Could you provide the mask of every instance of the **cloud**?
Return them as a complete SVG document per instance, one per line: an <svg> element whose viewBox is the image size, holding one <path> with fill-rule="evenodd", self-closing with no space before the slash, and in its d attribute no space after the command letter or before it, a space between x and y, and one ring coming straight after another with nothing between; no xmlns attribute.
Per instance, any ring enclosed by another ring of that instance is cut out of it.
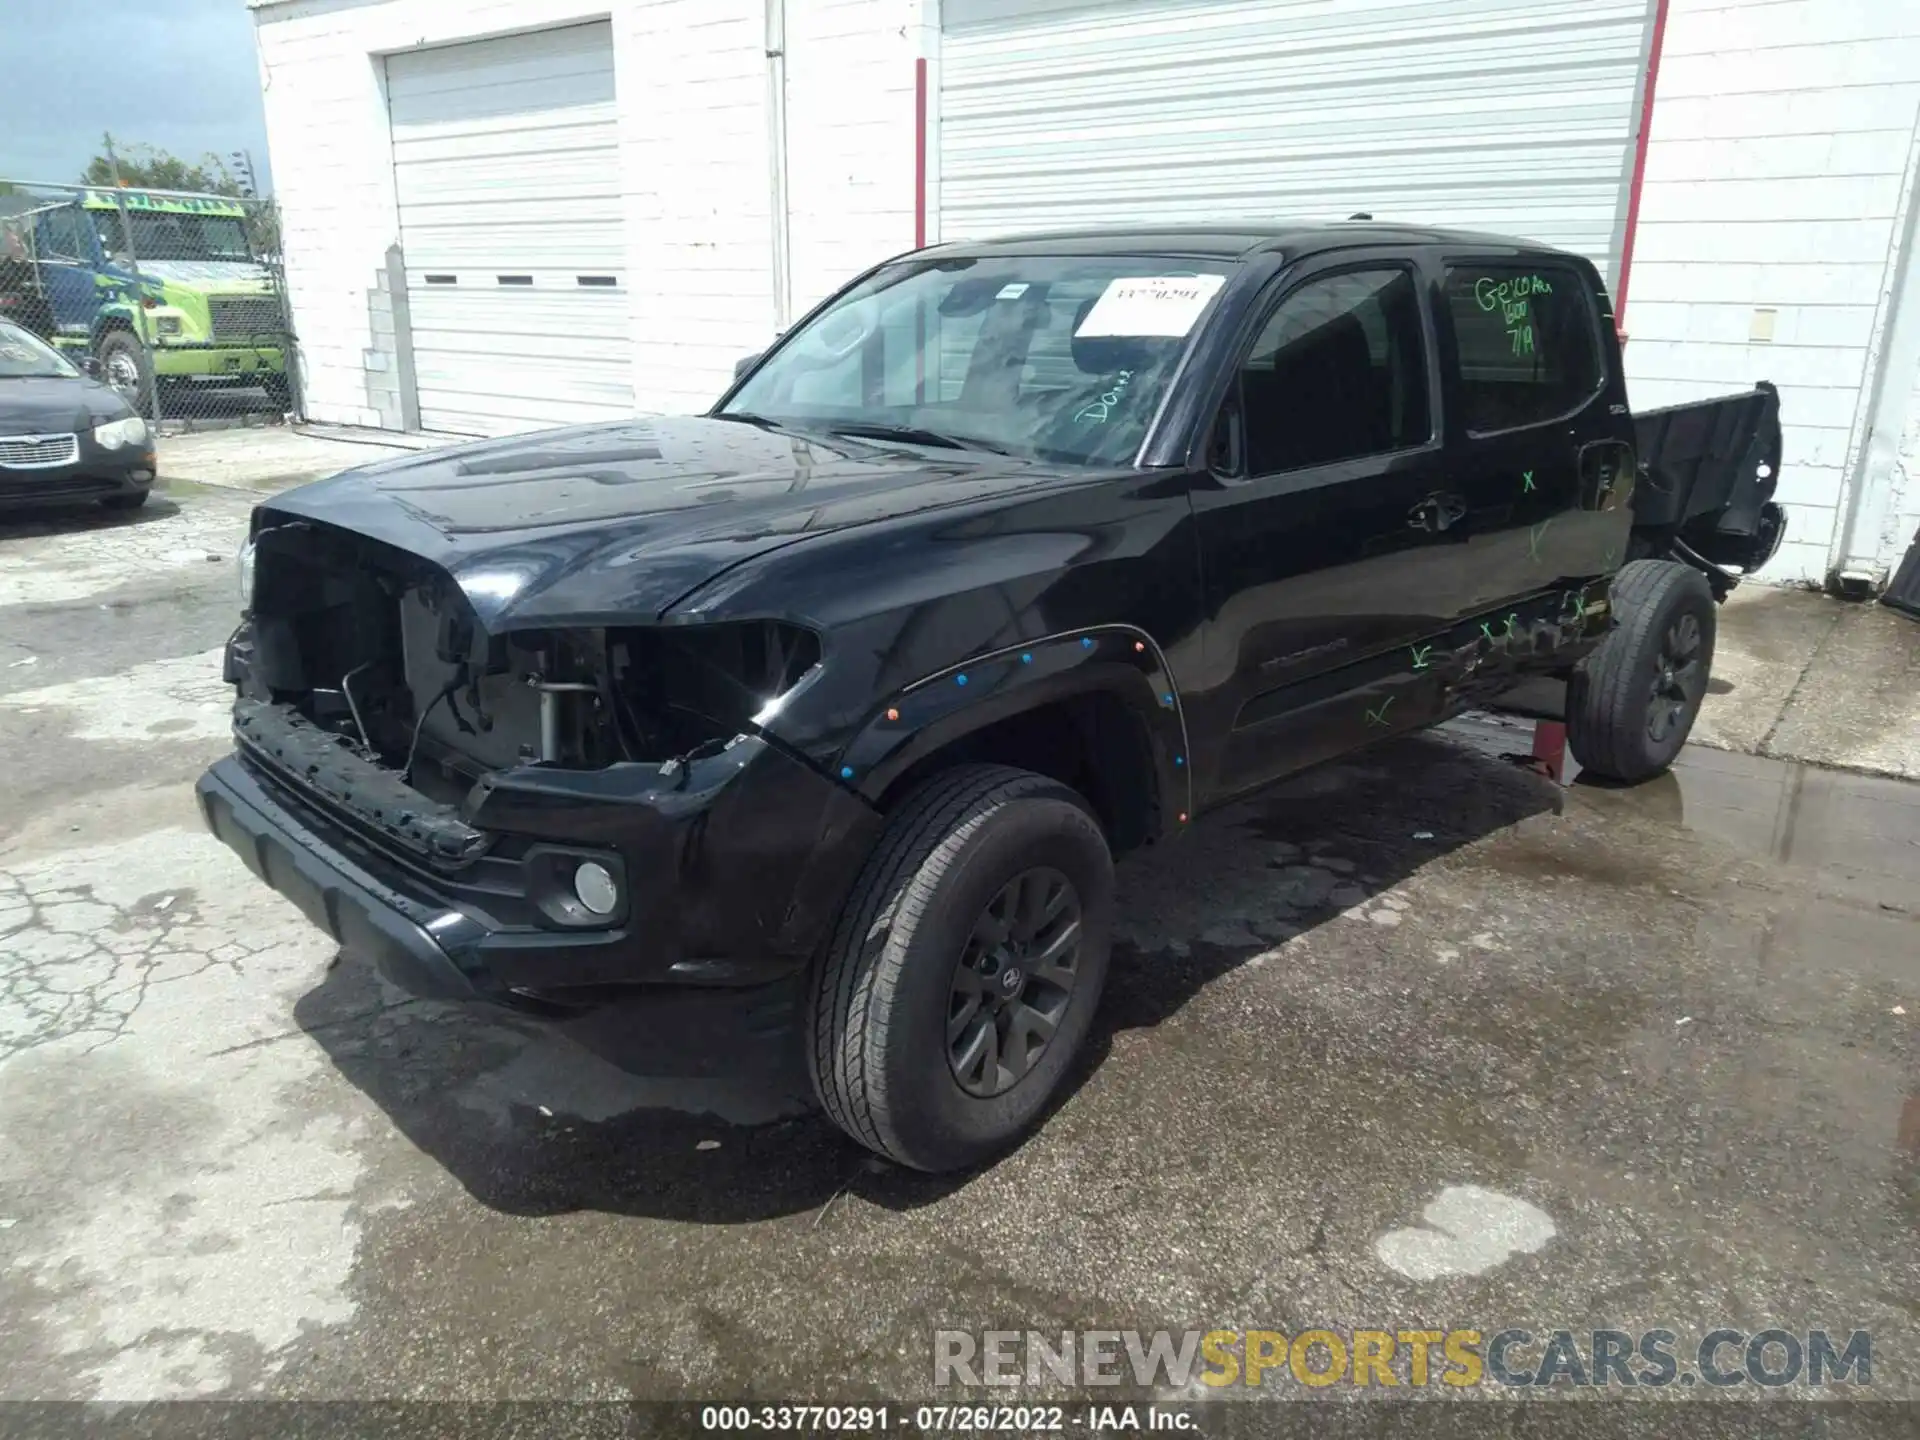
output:
<svg viewBox="0 0 1920 1440"><path fill-rule="evenodd" d="M250 150L264 186L267 182L267 149L251 15L241 0L3 0L7 119L0 129L0 178L46 181L75 181L91 157L100 152L102 131L111 131L117 143L154 145L191 161L210 151L224 157L234 150Z"/></svg>

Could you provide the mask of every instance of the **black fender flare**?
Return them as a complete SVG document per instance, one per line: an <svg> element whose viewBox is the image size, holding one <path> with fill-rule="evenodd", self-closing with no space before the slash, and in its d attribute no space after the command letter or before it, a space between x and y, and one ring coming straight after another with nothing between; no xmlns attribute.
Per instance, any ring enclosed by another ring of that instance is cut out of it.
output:
<svg viewBox="0 0 1920 1440"><path fill-rule="evenodd" d="M1188 729L1177 681L1159 644L1144 630L1125 624L1106 624L1062 632L984 652L919 678L874 705L831 765L837 778L876 805L891 784L918 763L978 729L1055 702L1103 691L1115 696L1143 721L1151 746L1162 834L1183 827L1193 812Z"/></svg>

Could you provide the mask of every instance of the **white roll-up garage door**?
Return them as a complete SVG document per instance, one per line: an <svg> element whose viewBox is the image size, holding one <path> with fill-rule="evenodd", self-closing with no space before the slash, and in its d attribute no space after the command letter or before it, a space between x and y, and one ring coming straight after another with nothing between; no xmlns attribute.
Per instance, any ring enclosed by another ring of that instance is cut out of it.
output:
<svg viewBox="0 0 1920 1440"><path fill-rule="evenodd" d="M1650 23L1649 0L1107 0L943 0L938 155L940 239L961 239L1060 226L1221 220L1342 219L1354 214L1515 234L1582 252L1611 276L1623 224L1637 103Z"/></svg>
<svg viewBox="0 0 1920 1440"><path fill-rule="evenodd" d="M395 174L421 426L429 430L487 434L632 415L630 315L620 191L611 31L603 22L389 56L386 67Z"/></svg>

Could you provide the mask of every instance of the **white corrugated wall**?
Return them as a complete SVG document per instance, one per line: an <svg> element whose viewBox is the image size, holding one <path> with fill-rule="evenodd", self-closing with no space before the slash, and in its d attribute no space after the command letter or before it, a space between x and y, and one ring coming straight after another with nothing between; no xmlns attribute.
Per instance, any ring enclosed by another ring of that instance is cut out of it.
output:
<svg viewBox="0 0 1920 1440"><path fill-rule="evenodd" d="M1790 517L1786 543L1761 578L1819 583L1844 562L1850 502L1863 512L1855 538L1865 558L1885 566L1899 557L1883 534L1897 476L1885 436L1869 457L1877 373L1886 364L1910 157L1920 116L1920 4L1913 0L1672 0L1660 65L1642 203L1624 320L1631 339L1625 356L1631 403L1639 409L1703 399L1770 379L1780 387L1785 445L1778 496ZM1910 373L1885 380L1896 399L1912 384Z"/></svg>
<svg viewBox="0 0 1920 1440"><path fill-rule="evenodd" d="M1050 0L943 0L939 92L939 238L955 239L1052 227L1150 221L1344 217L1353 214L1514 233L1588 254L1610 276L1622 231L1636 109L1651 19L1648 0L1139 0L1089 5Z"/></svg>
<svg viewBox="0 0 1920 1440"><path fill-rule="evenodd" d="M554 424L623 418L633 413L626 237L619 161L613 38L610 24L599 22L391 55L386 61L395 193L404 259L420 420L424 429L483 434Z"/></svg>

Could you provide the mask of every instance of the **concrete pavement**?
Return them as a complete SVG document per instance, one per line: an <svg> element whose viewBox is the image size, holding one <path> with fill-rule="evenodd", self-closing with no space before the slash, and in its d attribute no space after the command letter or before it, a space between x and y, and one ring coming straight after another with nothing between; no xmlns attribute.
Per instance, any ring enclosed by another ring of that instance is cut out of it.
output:
<svg viewBox="0 0 1920 1440"><path fill-rule="evenodd" d="M1805 590L1743 584L1722 607L1711 691L1693 734L1695 743L1753 754L1920 779L1920 623L1885 606L1847 601Z"/></svg>
<svg viewBox="0 0 1920 1440"><path fill-rule="evenodd" d="M679 1011L629 1012L581 1034L402 997L333 947L200 830L188 784L227 741L214 657L235 613L231 559L251 498L187 486L135 517L60 516L0 528L0 748L10 768L0 820L0 1396L928 1397L935 1327L1620 1327L1871 1330L1876 1394L1920 1396L1920 1065L1920 807L1914 785L1696 748L1668 779L1630 791L1558 787L1446 734L1403 740L1209 819L1179 845L1126 862L1119 953L1090 1059L1072 1096L1024 1149L976 1176L931 1180L876 1163L809 1113L789 1056L769 1047L763 1074L703 1073ZM1775 674L1821 626L1793 603L1779 622L1799 648L1761 654L1720 701L1782 692Z"/></svg>

